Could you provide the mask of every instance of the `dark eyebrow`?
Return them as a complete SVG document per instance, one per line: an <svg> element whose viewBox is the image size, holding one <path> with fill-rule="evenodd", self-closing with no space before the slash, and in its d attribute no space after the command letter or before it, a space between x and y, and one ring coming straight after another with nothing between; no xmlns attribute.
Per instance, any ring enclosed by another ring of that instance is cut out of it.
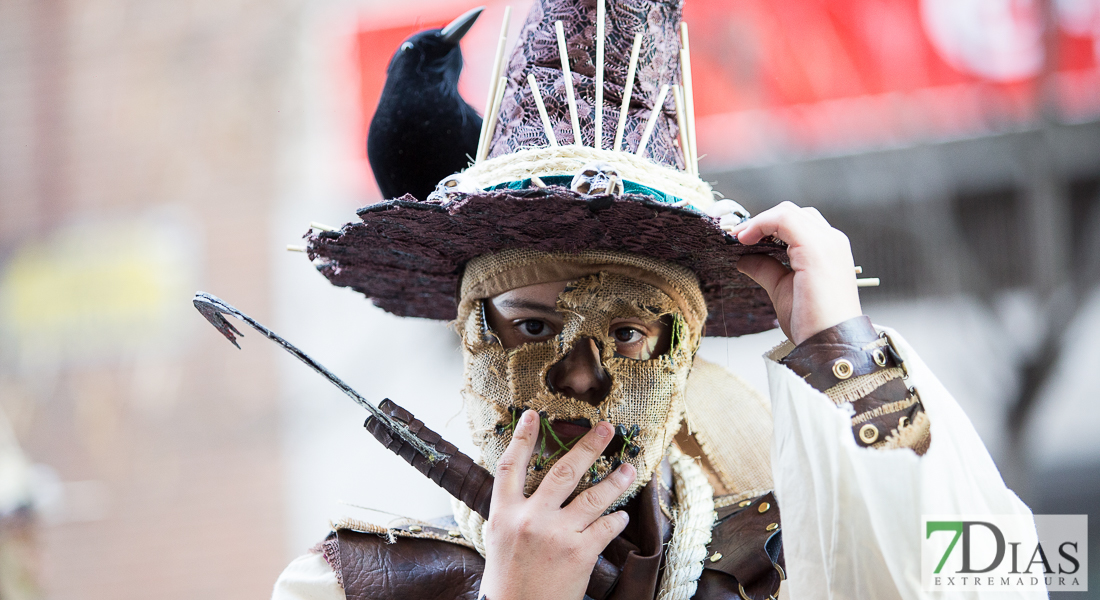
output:
<svg viewBox="0 0 1100 600"><path fill-rule="evenodd" d="M548 305L532 301L517 299L503 299L494 303L498 308L526 310L555 316L559 313L556 308Z"/></svg>

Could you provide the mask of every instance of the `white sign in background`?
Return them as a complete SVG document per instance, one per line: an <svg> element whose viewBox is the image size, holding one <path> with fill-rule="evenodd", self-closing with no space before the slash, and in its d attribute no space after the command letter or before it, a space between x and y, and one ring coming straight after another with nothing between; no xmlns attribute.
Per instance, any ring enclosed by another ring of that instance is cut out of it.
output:
<svg viewBox="0 0 1100 600"><path fill-rule="evenodd" d="M922 517L922 584L925 591L1037 590L1060 591L1088 591L1087 515L1034 515L1034 522L1031 517L1018 515L927 515Z"/></svg>

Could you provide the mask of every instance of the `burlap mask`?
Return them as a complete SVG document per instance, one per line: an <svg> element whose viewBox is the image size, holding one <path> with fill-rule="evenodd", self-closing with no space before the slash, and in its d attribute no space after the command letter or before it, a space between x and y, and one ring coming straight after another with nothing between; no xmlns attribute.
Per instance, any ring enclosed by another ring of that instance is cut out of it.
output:
<svg viewBox="0 0 1100 600"><path fill-rule="evenodd" d="M492 472L510 440L514 425L523 409L539 410L544 423L562 420L608 421L617 428L611 456L603 456L583 477L575 494L601 480L622 461L634 465L638 478L614 505L623 503L652 478L685 415L684 392L690 367L701 336L700 326L689 326L682 307L661 289L620 273L603 270L572 280L558 297L557 307L564 320L561 333L552 339L505 350L486 324L481 299L464 298L461 313L467 383L463 391L474 443L481 449L481 463ZM600 349L601 361L611 380L610 392L597 407L553 391L547 381L548 372L584 338L592 338ZM650 321L663 318L672 324L673 333L669 351L644 361L616 355L610 325L613 319L632 317ZM525 493L532 493L561 454L552 458L549 452L535 456L529 467ZM689 317L693 324L702 322L697 313ZM548 427L543 427L543 436L551 435Z"/></svg>

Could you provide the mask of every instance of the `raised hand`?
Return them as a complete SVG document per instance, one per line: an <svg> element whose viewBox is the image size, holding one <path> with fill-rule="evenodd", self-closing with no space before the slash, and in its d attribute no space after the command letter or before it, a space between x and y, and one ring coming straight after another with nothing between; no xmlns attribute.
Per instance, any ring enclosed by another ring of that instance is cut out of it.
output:
<svg viewBox="0 0 1100 600"><path fill-rule="evenodd" d="M742 244L753 245L771 234L788 244L789 268L770 256L759 254L741 256L737 268L762 286L770 296L782 330L793 343L798 344L821 331L862 314L857 288L851 248L847 236L831 226L816 209L800 207L790 202L784 202L742 223L731 230Z"/></svg>
<svg viewBox="0 0 1100 600"><path fill-rule="evenodd" d="M509 446L498 461L490 513L485 533L486 565L480 590L483 597L492 600L566 600L583 598L591 572L601 551L625 529L629 519L624 511L603 514L637 476L632 466L623 464L600 483L586 490L564 506L585 472L597 459L613 437L613 428L608 422L599 423L553 466L536 491L528 498L523 494L528 464L536 444L539 429L537 412L528 409L521 417Z"/></svg>

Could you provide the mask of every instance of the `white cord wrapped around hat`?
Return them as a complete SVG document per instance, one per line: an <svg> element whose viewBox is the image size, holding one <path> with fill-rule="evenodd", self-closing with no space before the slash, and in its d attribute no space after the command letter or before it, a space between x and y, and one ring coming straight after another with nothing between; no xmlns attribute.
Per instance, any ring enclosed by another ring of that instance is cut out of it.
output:
<svg viewBox="0 0 1100 600"><path fill-rule="evenodd" d="M614 164L624 180L635 182L688 201L694 207L704 210L715 202L713 189L706 182L689 173L658 164L630 153L596 149L591 147L574 145L526 149L478 162L463 172L484 187L526 179L534 175L541 177L557 175L573 176L583 164L599 161Z"/></svg>

